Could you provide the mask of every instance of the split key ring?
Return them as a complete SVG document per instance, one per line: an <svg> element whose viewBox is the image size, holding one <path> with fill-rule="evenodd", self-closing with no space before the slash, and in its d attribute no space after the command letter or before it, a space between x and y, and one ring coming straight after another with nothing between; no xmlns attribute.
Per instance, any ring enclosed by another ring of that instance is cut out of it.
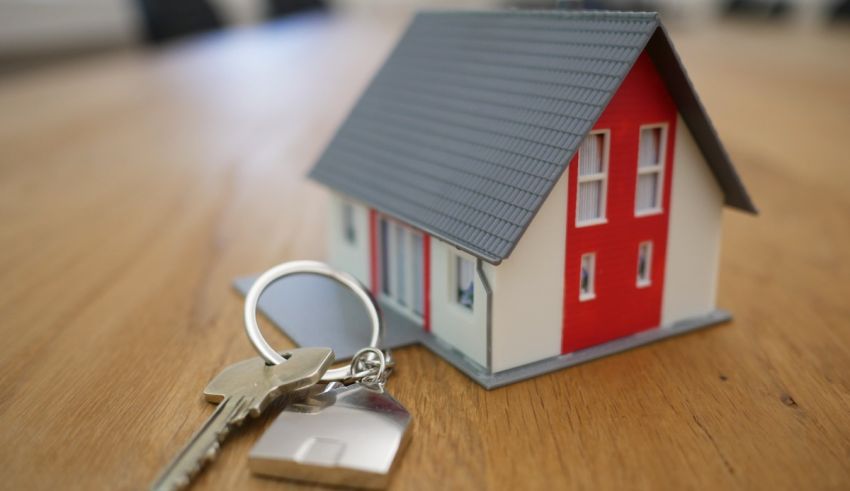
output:
<svg viewBox="0 0 850 491"><path fill-rule="evenodd" d="M368 348L378 350L384 335L384 326L376 300L359 281L347 273L337 271L325 264L317 261L299 260L280 264L264 272L252 285L246 296L244 311L244 321L246 333L254 347L267 364L277 364L284 363L286 359L271 347L261 334L257 321L256 310L260 296L265 289L274 282L287 276L299 274L313 274L330 278L351 290L366 309L371 323L372 331ZM322 382L341 381L361 378L368 375L369 371L355 373L353 363L346 366L330 369L321 378Z"/></svg>

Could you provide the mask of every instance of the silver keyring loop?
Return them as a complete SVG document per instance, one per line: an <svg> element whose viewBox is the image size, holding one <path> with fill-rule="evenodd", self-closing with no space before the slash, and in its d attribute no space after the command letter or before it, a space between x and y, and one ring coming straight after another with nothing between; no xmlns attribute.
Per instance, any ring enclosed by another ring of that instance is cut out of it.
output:
<svg viewBox="0 0 850 491"><path fill-rule="evenodd" d="M271 347L261 334L257 320L256 311L259 299L263 291L274 282L287 276L298 274L315 274L332 279L351 290L357 297L366 309L372 326L372 334L368 347L378 349L384 334L384 327L377 303L373 297L360 282L349 274L337 271L325 264L317 261L302 260L283 263L271 268L258 277L251 287L246 296L244 311L244 318L245 330L251 343L263 359L270 364L279 364L285 362L285 358ZM352 377L351 364L328 370L324 375L321 380L326 382L346 380Z"/></svg>

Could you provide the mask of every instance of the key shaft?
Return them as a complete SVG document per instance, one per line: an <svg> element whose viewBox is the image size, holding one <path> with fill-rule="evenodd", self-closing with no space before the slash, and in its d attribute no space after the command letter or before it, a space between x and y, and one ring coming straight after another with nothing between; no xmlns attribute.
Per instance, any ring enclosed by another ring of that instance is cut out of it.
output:
<svg viewBox="0 0 850 491"><path fill-rule="evenodd" d="M221 445L231 430L242 424L248 416L257 417L273 401L291 392L309 387L317 383L334 360L333 351L329 348L302 348L289 351L287 361L279 365L267 366L261 358L247 360L227 367L209 383L204 393L208 401L219 403L215 410L174 459L152 484L151 489L157 491L172 491L185 487L207 462L215 457Z"/></svg>

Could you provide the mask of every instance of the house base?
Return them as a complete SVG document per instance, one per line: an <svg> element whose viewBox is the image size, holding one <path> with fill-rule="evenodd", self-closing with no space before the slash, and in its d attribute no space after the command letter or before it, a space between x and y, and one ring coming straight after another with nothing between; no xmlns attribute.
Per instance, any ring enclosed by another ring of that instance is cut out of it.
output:
<svg viewBox="0 0 850 491"><path fill-rule="evenodd" d="M299 346L328 346L334 349L337 360L346 360L368 343L370 329L366 314L353 296L332 281L310 276L296 277L271 285L260 299L258 306L260 311ZM382 305L386 330L383 347L389 349L420 343L488 390L617 353L646 344L731 320L731 314L722 310L716 310L705 315L686 319L667 326L648 330L571 353L556 356L499 372L491 373L483 366L467 357L445 342L425 331L412 320L388 305ZM257 276L240 278L234 281L234 288L244 296Z"/></svg>

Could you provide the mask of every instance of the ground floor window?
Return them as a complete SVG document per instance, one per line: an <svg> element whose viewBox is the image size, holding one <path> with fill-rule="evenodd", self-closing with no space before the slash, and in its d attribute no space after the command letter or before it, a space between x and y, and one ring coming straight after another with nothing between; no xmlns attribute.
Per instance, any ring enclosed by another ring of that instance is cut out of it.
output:
<svg viewBox="0 0 850 491"><path fill-rule="evenodd" d="M651 284L651 273L652 251L652 242L650 241L640 242L638 249L637 278L637 287L643 287Z"/></svg>
<svg viewBox="0 0 850 491"><path fill-rule="evenodd" d="M422 233L397 221L382 216L379 220L378 233L381 292L383 296L390 299L397 305L419 316L424 314L424 279L425 278L423 237Z"/></svg>
<svg viewBox="0 0 850 491"><path fill-rule="evenodd" d="M581 256L580 275L580 280L579 299L583 301L595 298L595 267L596 253L586 253Z"/></svg>
<svg viewBox="0 0 850 491"><path fill-rule="evenodd" d="M343 235L346 241L350 244L355 244L357 239L356 235L355 216L354 206L350 203L344 202L342 205L342 219Z"/></svg>
<svg viewBox="0 0 850 491"><path fill-rule="evenodd" d="M474 303L474 263L472 260L459 256L455 256L455 269L454 273L455 281L455 301L461 306L471 310Z"/></svg>

